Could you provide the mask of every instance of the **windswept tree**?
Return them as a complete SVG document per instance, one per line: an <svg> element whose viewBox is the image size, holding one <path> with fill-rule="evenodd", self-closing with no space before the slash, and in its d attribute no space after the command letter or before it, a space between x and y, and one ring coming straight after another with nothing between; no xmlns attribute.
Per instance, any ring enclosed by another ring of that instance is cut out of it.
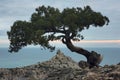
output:
<svg viewBox="0 0 120 80"><path fill-rule="evenodd" d="M89 66L98 66L102 59L101 60L101 55L95 52L94 51L90 52L80 47L77 47L73 45L72 41L79 41L83 39L84 38L81 34L80 32L91 27L103 27L104 25L108 25L109 21L109 19L105 16L103 16L100 12L96 12L91 9L90 6L87 6L83 8L78 7L76 8L66 8L62 11L61 11L57 8L52 7L48 6L49 7L41 6L35 9L37 10L32 14L30 21L18 21L14 22L13 26L11 26L11 30L7 32L10 43L9 51L12 52L18 52L21 48L26 46L29 45L39 45L44 48L51 49L49 50L54 50L55 48L55 47L50 45L49 42L50 41L59 40L63 41L61 42L66 45L68 49L69 49L73 52L75 52L84 56L87 58L87 62L91 65Z"/></svg>

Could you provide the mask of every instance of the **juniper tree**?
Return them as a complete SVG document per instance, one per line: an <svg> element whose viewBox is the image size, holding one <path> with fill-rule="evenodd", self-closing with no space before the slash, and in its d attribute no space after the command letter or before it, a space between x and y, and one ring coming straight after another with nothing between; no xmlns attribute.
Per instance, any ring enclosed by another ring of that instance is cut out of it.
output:
<svg viewBox="0 0 120 80"><path fill-rule="evenodd" d="M108 17L104 16L99 12L96 12L89 7L91 6L87 6L83 8L78 7L76 8L65 8L65 9L61 11L57 8L52 7L48 6L49 7L41 6L37 8L36 8L35 12L31 15L31 17L30 21L23 21L19 20L15 22L14 23L11 27L11 30L7 32L10 43L9 51L12 52L17 52L22 48L28 45L39 45L44 48L46 49L54 50L55 48L55 47L49 44L49 41L59 40L63 41L61 42L66 45L68 49L69 49L73 52L75 52L84 56L87 58L87 62L91 65L89 66L98 66L101 61L101 55L95 52L90 52L80 47L74 46L72 42L73 41L79 41L83 39L84 38L81 34L82 31L91 27L103 27L104 25L108 25L109 21Z"/></svg>

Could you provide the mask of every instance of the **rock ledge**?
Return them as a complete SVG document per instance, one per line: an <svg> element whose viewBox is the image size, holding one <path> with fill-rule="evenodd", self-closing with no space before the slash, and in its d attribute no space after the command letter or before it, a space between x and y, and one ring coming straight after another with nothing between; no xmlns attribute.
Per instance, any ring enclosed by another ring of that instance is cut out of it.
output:
<svg viewBox="0 0 120 80"><path fill-rule="evenodd" d="M114 65L106 65L102 67L89 69L90 68L86 67L85 68L86 64L85 65L84 67L83 61L82 64L81 69L78 65L78 63L77 63L71 59L72 58L65 56L59 49L57 53L51 60L47 61L33 65L27 66L20 68L12 68L6 69L8 68L0 68L0 80L120 80L120 64Z"/></svg>

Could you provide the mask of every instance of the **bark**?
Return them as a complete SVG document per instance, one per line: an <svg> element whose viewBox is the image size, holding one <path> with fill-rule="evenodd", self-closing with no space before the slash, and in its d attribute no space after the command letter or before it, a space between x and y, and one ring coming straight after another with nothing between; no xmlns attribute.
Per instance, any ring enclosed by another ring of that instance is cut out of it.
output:
<svg viewBox="0 0 120 80"><path fill-rule="evenodd" d="M62 41L65 45L66 43L67 48L71 50L73 52L75 52L84 56L87 58L87 63L88 63L90 68L96 66L98 67L100 63L102 60L102 56L99 54L95 52L94 51L90 52L82 48L74 46L71 41L70 39L63 39Z"/></svg>

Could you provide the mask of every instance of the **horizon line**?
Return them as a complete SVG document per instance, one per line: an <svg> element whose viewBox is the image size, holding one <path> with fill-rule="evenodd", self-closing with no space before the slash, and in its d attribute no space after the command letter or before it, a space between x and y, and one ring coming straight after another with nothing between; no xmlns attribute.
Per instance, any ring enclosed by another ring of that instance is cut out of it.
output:
<svg viewBox="0 0 120 80"><path fill-rule="evenodd" d="M74 43L120 43L120 40L81 40L79 41L71 41ZM62 42L61 40L57 40L55 41L51 41L49 42L53 42L57 43Z"/></svg>
<svg viewBox="0 0 120 80"><path fill-rule="evenodd" d="M110 39L112 40L85 40L75 41L71 41L74 43L120 43L120 40L114 40ZM10 43L10 41L6 39L0 39L0 44L6 44ZM53 41L48 41L54 43L52 42L56 43L59 43L63 41L60 40L57 40Z"/></svg>

